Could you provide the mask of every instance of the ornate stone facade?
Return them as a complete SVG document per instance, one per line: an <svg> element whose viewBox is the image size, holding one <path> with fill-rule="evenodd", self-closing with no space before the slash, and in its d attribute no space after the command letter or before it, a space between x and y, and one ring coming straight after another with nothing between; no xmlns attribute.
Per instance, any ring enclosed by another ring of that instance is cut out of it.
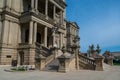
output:
<svg viewBox="0 0 120 80"><path fill-rule="evenodd" d="M67 33L66 31L67 35L67 47L68 51L71 51L71 48L74 44L74 40L77 36L79 39L79 34L78 36L79 32L79 27L76 22L72 22L68 21L66 23L66 29ZM79 45L79 41L77 44Z"/></svg>
<svg viewBox="0 0 120 80"><path fill-rule="evenodd" d="M65 39L66 33L66 24L65 20L66 16L66 5L65 0L0 0L0 65L10 65L12 61L13 60L17 60L18 64L33 65L35 64L36 49L36 45L35 43L41 44L46 49L48 49L52 47L56 44L58 48L62 48L63 45L66 45L66 37ZM57 31L54 36L52 29L55 27L57 27Z"/></svg>

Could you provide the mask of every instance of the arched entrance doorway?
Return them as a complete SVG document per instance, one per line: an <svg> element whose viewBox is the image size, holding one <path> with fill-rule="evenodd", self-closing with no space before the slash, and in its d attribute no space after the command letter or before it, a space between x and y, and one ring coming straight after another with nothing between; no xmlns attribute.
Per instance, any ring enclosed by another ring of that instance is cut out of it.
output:
<svg viewBox="0 0 120 80"><path fill-rule="evenodd" d="M20 65L23 65L24 63L24 52L22 51L19 52L20 60Z"/></svg>

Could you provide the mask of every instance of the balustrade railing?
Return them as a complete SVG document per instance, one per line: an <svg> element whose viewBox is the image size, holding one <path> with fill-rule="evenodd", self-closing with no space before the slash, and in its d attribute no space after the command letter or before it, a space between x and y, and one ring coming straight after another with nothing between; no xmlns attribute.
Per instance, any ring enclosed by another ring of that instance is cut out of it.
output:
<svg viewBox="0 0 120 80"><path fill-rule="evenodd" d="M33 46L27 43L19 43L18 48L29 48Z"/></svg>
<svg viewBox="0 0 120 80"><path fill-rule="evenodd" d="M46 65L49 64L53 59L54 61L54 54L51 55L46 58Z"/></svg>
<svg viewBox="0 0 120 80"><path fill-rule="evenodd" d="M65 8L66 4L63 0L54 0L56 3Z"/></svg>
<svg viewBox="0 0 120 80"><path fill-rule="evenodd" d="M93 69L91 70L95 69L95 60L83 55L79 54L79 62L80 64L84 64L86 67L85 68L89 69Z"/></svg>

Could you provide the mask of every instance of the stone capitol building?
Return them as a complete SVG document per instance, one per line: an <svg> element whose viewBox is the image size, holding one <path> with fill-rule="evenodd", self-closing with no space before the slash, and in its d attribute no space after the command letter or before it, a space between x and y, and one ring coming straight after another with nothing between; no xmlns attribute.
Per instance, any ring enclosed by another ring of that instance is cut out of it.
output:
<svg viewBox="0 0 120 80"><path fill-rule="evenodd" d="M69 70L70 69L85 69L89 66L91 66L90 69L95 70L102 70L102 58L98 59L96 57L94 61L89 58L79 54L79 47L80 49L79 40L79 27L76 22L67 21L66 18L66 9L67 5L65 0L0 0L0 65L10 65L14 62L16 62L17 66L20 65L29 65L37 69L43 70L44 69L49 69L47 68L46 68L51 62L55 64L56 63L59 69L57 69L58 71L65 72Z"/></svg>

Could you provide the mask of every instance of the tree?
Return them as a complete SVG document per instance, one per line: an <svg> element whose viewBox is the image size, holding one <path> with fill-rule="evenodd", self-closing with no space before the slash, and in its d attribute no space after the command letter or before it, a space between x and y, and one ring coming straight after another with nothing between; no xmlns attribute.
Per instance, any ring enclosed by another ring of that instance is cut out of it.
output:
<svg viewBox="0 0 120 80"><path fill-rule="evenodd" d="M101 51L99 44L97 44L97 48L96 51L99 55Z"/></svg>

